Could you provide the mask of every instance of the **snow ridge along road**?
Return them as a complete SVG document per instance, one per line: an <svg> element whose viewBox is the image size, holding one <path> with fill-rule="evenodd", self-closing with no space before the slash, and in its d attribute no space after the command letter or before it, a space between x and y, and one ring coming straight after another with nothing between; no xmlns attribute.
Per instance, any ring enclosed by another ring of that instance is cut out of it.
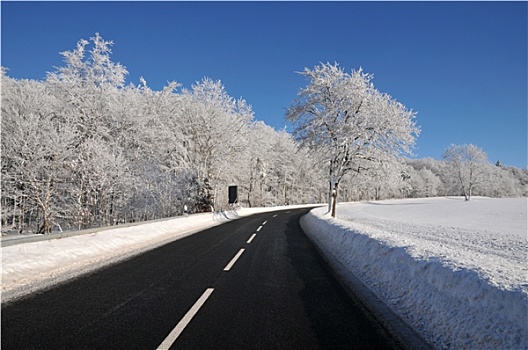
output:
<svg viewBox="0 0 528 350"><path fill-rule="evenodd" d="M281 207L273 208L260 208L192 215L187 217L153 221L131 226L117 226L109 228L86 230L83 235L72 234L63 238L48 237L39 235L34 235L38 241L2 247L2 285L1 290L3 302L11 300L70 279L80 274L88 273L104 266L124 260L148 250L155 248L205 229L247 216L281 209ZM292 206L296 208L302 208L307 206Z"/></svg>
<svg viewBox="0 0 528 350"><path fill-rule="evenodd" d="M526 220L527 198L495 199L474 197L469 203L460 198L437 198L341 204L338 208L338 219L331 219L326 214L326 208L315 209L303 219L303 228L323 251L345 267L349 273L358 278L398 315L417 330L431 343L439 349L528 349L528 274L527 253L528 249Z"/></svg>

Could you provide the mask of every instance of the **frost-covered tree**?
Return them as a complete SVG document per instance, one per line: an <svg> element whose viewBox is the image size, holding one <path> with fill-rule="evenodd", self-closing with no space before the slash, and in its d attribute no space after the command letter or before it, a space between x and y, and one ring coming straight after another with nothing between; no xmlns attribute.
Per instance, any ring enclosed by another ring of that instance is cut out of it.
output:
<svg viewBox="0 0 528 350"><path fill-rule="evenodd" d="M292 184L290 199L291 203L307 204L310 203L319 203L323 202L326 185L319 180L325 178L325 169L321 168L317 159L305 148L300 148L299 145L292 140L295 150L291 155L289 160L293 163ZM291 135L287 135L291 138Z"/></svg>
<svg viewBox="0 0 528 350"><path fill-rule="evenodd" d="M80 228L178 215L186 204L190 210L209 210L212 203L221 207L227 203L227 185L238 184L241 198L262 206L283 202L285 197L293 204L301 197L299 189L310 177L310 158L292 151L297 146L290 136L267 127L254 129L252 108L242 99L236 100L229 96L220 82L207 79L197 83L188 90L178 91L178 83L170 83L160 91L153 91L142 77L139 85L125 85L126 68L110 59L112 43L96 35L89 40L80 40L74 50L63 52L64 65L49 73L45 81L30 81L10 79L2 68L2 222L4 229L8 224L12 229L45 232L61 227ZM282 186L277 185L277 178L286 179ZM299 171L305 171L301 181Z"/></svg>
<svg viewBox="0 0 528 350"><path fill-rule="evenodd" d="M504 167L500 168L507 173L507 178L512 178L515 183L515 196L521 196L528 197L528 166L522 169L515 167ZM504 195L507 196L509 195Z"/></svg>
<svg viewBox="0 0 528 350"><path fill-rule="evenodd" d="M46 81L52 94L59 100L60 104L56 106L57 112L67 121L75 125L80 146L87 139L93 139L98 136L107 139L109 136L110 128L114 127L115 122L108 103L117 95L117 90L123 86L128 73L125 67L117 63L112 62L110 58L112 42L104 40L97 34L88 41L83 39L79 41L75 50L62 52L65 65L47 74Z"/></svg>
<svg viewBox="0 0 528 350"><path fill-rule="evenodd" d="M378 162L376 163L372 162L369 168L361 172L351 172L343 178L340 194L346 201L361 200L377 200L395 198L400 198L409 192L407 180L409 179L401 174L408 171L402 162Z"/></svg>
<svg viewBox="0 0 528 350"><path fill-rule="evenodd" d="M489 164L486 153L480 148L472 144L456 145L452 144L443 152L443 159L451 164L454 174L456 183L460 188L462 194L468 202L475 188L485 180L486 176L485 166Z"/></svg>
<svg viewBox="0 0 528 350"><path fill-rule="evenodd" d="M68 183L67 171L74 153L73 145L76 132L53 111L54 99L46 90L46 86L35 81L25 80L15 81L2 74L2 117L1 122L2 138L2 198L10 198L13 209L12 222L18 221L18 228L21 232L26 221L37 220L37 232L46 234L51 232L53 226L60 226L55 218L60 215L64 216L64 206L60 204Z"/></svg>
<svg viewBox="0 0 528 350"><path fill-rule="evenodd" d="M271 127L262 122L255 122L250 125L248 137L251 141L247 146L246 151L248 167L248 178L243 181L247 183L247 203L249 207L260 206L267 206L269 200L271 188L270 184L271 174L274 164L274 155L272 152L272 143L276 136L275 130Z"/></svg>
<svg viewBox="0 0 528 350"><path fill-rule="evenodd" d="M438 189L440 185L440 180L431 170L424 167L419 170L415 170L411 168L411 173L410 177L411 185L412 197L436 197L438 193Z"/></svg>
<svg viewBox="0 0 528 350"><path fill-rule="evenodd" d="M184 89L182 96L184 103L182 110L182 126L186 141L188 161L196 172L196 178L199 184L199 204L200 210L208 210L214 203L219 186L226 186L238 176L233 166L241 157L247 147L247 127L254 117L250 106L242 99L236 100L229 96L221 82L206 78L193 85L191 90Z"/></svg>
<svg viewBox="0 0 528 350"><path fill-rule="evenodd" d="M482 188L476 191L481 195L496 197L518 197L522 196L522 187L514 176L506 169L504 169L500 166L495 166L490 163L487 165L485 170L487 174L486 181L482 183Z"/></svg>
<svg viewBox="0 0 528 350"><path fill-rule="evenodd" d="M290 134L284 131L277 131L261 122L256 122L251 125L248 136L251 141L248 145L249 159L246 161L250 164L247 194L247 201L250 206L261 206L280 205L298 203L320 203L319 181L321 177L320 168L306 149L299 149L298 145Z"/></svg>
<svg viewBox="0 0 528 350"><path fill-rule="evenodd" d="M124 192L118 189L126 185L122 182L121 169L125 169L116 141L116 127L121 121L117 119L112 107L119 95L124 84L127 71L124 66L110 60L112 41L106 41L97 34L89 40L80 39L75 50L62 52L65 65L48 74L45 83L49 91L55 98L54 112L65 125L70 125L75 131L75 139L71 145L75 151L75 158L72 162L70 179L72 183L70 196L75 199L75 209L71 214L78 228L92 226L97 222L114 221L115 201Z"/></svg>
<svg viewBox="0 0 528 350"><path fill-rule="evenodd" d="M371 162L389 162L403 153L410 153L419 130L414 122L415 114L390 96L375 89L372 83L372 75L364 73L362 69L347 74L338 64L325 63L310 69L306 68L301 74L309 80L308 85L299 92L298 97L286 113L286 119L295 125L294 135L304 145L324 154L329 165L329 210L334 218L339 182L350 171L360 172L369 168Z"/></svg>
<svg viewBox="0 0 528 350"><path fill-rule="evenodd" d="M460 184L460 177L453 163L445 160L437 160L430 158L424 158L420 159L406 159L405 162L409 168L407 171L411 185L409 194L413 197L442 196L459 195L463 194L463 190ZM494 197L513 197L526 196L528 193L528 172L515 167L501 166L492 165L491 163L484 163L479 166L479 177L476 184L472 189L472 196L476 195Z"/></svg>

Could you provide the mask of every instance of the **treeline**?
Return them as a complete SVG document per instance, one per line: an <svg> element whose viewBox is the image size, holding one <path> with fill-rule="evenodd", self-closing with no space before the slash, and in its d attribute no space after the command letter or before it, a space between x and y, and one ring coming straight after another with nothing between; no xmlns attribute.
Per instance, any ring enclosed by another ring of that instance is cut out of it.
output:
<svg viewBox="0 0 528 350"><path fill-rule="evenodd" d="M398 198L419 198L445 196L465 196L469 200L465 188L472 186L472 195L497 198L502 197L528 197L528 168L520 169L516 167L504 166L499 161L493 165L486 159L476 164L467 164L466 174L460 172L458 165L448 159L436 160L431 158L415 159L401 158L399 163L385 168L380 167L364 173L347 177L344 188L339 194L344 201L355 201L376 200ZM469 172L469 165L474 167Z"/></svg>
<svg viewBox="0 0 528 350"><path fill-rule="evenodd" d="M142 77L137 85L125 85L126 67L111 61L111 43L97 35L89 41L81 40L74 50L62 53L65 64L51 73L42 81L12 79L3 67L1 73L2 94L1 99L1 222L3 231L43 233L61 230L103 226L182 215L185 206L191 212L204 212L228 208L228 185L238 185L239 203L243 206L268 206L327 202L328 172L325 156L303 149L286 131L277 131L261 122L254 121L252 108L242 99L237 100L229 96L221 82L206 78L187 89L174 82L159 91L153 91ZM364 171L348 175L339 187L341 201L394 198L462 195L463 184L459 182L461 171L453 161L428 159L412 160L401 158L394 162L380 162ZM478 165L478 178L473 187L473 195L496 196L527 196L528 173L525 169L497 166L485 162Z"/></svg>
<svg viewBox="0 0 528 350"><path fill-rule="evenodd" d="M75 229L168 217L181 214L185 206L191 213L223 209L227 206L228 185L239 185L239 202L247 206L267 206L300 203L313 203L321 200L318 168L309 156L297 147L291 136L254 120L252 108L242 99L236 100L229 96L221 83L206 78L185 90L176 83L170 83L160 91L151 90L143 78L139 85L124 85L127 72L124 66L110 60L110 44L97 35L89 42L81 39L75 50L62 53L66 65L49 74L44 81L16 80L8 77L6 69L2 69L2 156L2 228L20 231L48 233L52 230Z"/></svg>

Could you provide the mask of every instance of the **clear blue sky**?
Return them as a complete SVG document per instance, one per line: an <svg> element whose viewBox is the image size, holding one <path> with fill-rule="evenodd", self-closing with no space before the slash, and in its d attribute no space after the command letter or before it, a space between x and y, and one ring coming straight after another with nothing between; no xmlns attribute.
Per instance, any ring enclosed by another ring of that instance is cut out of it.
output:
<svg viewBox="0 0 528 350"><path fill-rule="evenodd" d="M129 69L129 81L137 84L141 75L153 89L159 90L169 81L177 81L187 88L204 77L222 81L230 95L236 98L243 97L253 108L256 118L278 129L285 127L284 113L306 81L295 72L325 62L337 62L348 71L362 67L366 72L374 74L374 84L378 90L389 94L418 113L417 121L423 130L417 142L416 156L439 158L447 145L472 143L482 148L491 161L525 168L527 160L527 2L161 2L21 2L1 1L1 64L9 69L8 75L14 78L44 79L46 72L64 64L59 52L73 49L80 38L89 39L98 31L104 39L113 41L113 59Z"/></svg>

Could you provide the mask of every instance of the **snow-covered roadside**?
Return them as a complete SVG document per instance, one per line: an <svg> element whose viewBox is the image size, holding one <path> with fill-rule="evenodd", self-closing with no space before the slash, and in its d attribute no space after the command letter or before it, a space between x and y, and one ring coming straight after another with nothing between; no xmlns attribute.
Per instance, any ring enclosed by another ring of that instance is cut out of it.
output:
<svg viewBox="0 0 528 350"><path fill-rule="evenodd" d="M193 215L161 221L157 221L129 227L119 227L77 236L8 246L1 249L2 273L2 285L1 289L3 302L31 293L59 282L65 281L80 274L90 272L106 265L120 261L145 251L187 236L207 228L215 226L237 218L263 212L296 207L287 207L261 208L251 208L232 211Z"/></svg>
<svg viewBox="0 0 528 350"><path fill-rule="evenodd" d="M528 349L528 282L526 222L527 199L499 199L475 198L468 202L458 198L436 198L431 199L398 200L363 203L349 203L338 206L338 219L329 218L324 207L315 209L303 219L303 227L324 252L331 254L364 283L387 305L438 349Z"/></svg>

